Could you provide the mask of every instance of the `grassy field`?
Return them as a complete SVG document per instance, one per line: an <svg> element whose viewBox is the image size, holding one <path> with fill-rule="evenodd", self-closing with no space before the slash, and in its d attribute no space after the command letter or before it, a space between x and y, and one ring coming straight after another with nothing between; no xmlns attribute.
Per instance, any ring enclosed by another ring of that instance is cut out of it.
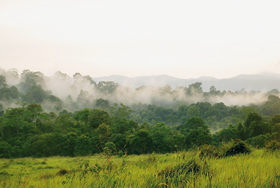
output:
<svg viewBox="0 0 280 188"><path fill-rule="evenodd" d="M0 164L0 187L8 187L12 188L21 187L29 188L36 187L40 188L81 187L235 187L280 187L280 152L273 153L262 150L254 150L250 155L240 155L218 159L212 158L200 159L197 151L171 154L155 154L135 156L135 155L120 157L115 156L109 157L102 155L98 155L83 157L77 157L73 158L67 157L35 158L9 159L1 159Z"/></svg>

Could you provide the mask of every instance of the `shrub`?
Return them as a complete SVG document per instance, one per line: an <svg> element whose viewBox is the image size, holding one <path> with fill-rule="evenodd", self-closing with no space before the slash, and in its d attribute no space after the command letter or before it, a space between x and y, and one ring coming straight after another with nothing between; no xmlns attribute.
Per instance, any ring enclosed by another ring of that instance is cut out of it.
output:
<svg viewBox="0 0 280 188"><path fill-rule="evenodd" d="M85 156L90 154L90 141L88 137L84 135L82 135L77 139L76 144L74 150L74 154L77 156Z"/></svg>
<svg viewBox="0 0 280 188"><path fill-rule="evenodd" d="M189 160L191 161L181 164L179 164L175 166L171 167L167 167L163 170L159 172L156 175L159 177L166 178L175 178L179 176L180 175L186 175L190 173L197 174L200 170L201 168L199 164L194 160Z"/></svg>
<svg viewBox="0 0 280 188"><path fill-rule="evenodd" d="M265 147L265 143L267 139L268 141L268 137L265 135L258 135L258 136L247 139L247 140L246 142L255 147L261 148Z"/></svg>
<svg viewBox="0 0 280 188"><path fill-rule="evenodd" d="M105 148L103 148L105 154L110 156L115 154L116 150L116 147L114 143L112 142L108 142L105 144Z"/></svg>
<svg viewBox="0 0 280 188"><path fill-rule="evenodd" d="M0 158L10 158L10 152L12 147L6 142L0 142Z"/></svg>
<svg viewBox="0 0 280 188"><path fill-rule="evenodd" d="M217 147L213 145L204 145L200 147L199 150L200 150L199 155L200 158L206 158L204 157L213 158L211 157L219 158L224 156L224 154L221 148L219 147Z"/></svg>
<svg viewBox="0 0 280 188"><path fill-rule="evenodd" d="M146 160L147 163L154 163L158 161L158 158L154 153L150 155L149 156Z"/></svg>
<svg viewBox="0 0 280 188"><path fill-rule="evenodd" d="M280 142L276 141L277 140L273 140L269 142L266 144L266 151L275 151L280 149Z"/></svg>
<svg viewBox="0 0 280 188"><path fill-rule="evenodd" d="M122 150L121 149L118 153L118 157L123 157L123 155L124 155Z"/></svg>
<svg viewBox="0 0 280 188"><path fill-rule="evenodd" d="M237 140L234 140L232 144L230 146L225 153L226 156L230 156L238 154L242 154L243 153L248 154L252 151L250 149L246 144L246 143L239 139L235 139Z"/></svg>
<svg viewBox="0 0 280 188"><path fill-rule="evenodd" d="M65 169L61 169L56 175L58 176L62 176L68 173L69 173L69 171Z"/></svg>

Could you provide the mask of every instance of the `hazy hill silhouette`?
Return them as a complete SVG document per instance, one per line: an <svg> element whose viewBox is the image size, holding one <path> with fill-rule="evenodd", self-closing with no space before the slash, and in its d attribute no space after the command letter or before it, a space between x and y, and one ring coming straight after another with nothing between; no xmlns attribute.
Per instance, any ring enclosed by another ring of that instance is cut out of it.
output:
<svg viewBox="0 0 280 188"><path fill-rule="evenodd" d="M245 74L239 75L231 78L223 79L219 79L212 77L208 77L206 76L197 78L183 79L178 78L167 75L146 76L134 77L127 77L119 75L113 75L105 77L97 77L92 79L97 82L102 81L113 81L119 84L124 86L128 86L133 88L137 88L144 85L149 86L147 85L161 86L165 85L169 85L173 88L176 88L178 86L188 87L188 85L197 82L202 82L202 86L204 91L209 91L210 86L215 86L217 90L228 90L235 91L239 90L243 88L249 91L253 90L260 91L269 91L273 89L277 89L280 90L280 74L270 73L262 73L258 74L253 74L249 75Z"/></svg>

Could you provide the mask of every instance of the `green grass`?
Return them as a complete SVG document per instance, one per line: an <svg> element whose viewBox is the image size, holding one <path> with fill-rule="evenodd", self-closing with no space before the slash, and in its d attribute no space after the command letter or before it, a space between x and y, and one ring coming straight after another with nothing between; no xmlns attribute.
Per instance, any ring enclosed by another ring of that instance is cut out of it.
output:
<svg viewBox="0 0 280 188"><path fill-rule="evenodd" d="M269 153L262 150L254 150L250 155L239 155L232 157L204 159L198 158L197 152L184 152L172 154L131 155L120 158L116 156L110 158L102 155L98 155L72 158L68 157L32 158L12 159L0 159L0 187L9 187L13 188L20 187L30 188L34 187L45 188L43 187L53 188L68 187L66 188L81 187L172 187L267 187L280 187L280 152ZM199 168L199 171L192 170L187 173L181 169L182 164L187 164L193 160ZM66 174L62 175L58 175L58 171L65 169Z"/></svg>

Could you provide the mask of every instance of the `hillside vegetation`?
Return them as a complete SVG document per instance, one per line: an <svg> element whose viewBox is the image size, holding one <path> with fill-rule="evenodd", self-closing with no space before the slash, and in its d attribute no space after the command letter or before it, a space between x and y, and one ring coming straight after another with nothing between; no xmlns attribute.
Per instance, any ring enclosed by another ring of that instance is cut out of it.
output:
<svg viewBox="0 0 280 188"><path fill-rule="evenodd" d="M59 85L51 85L52 81L39 72L32 72L26 69L19 77L14 70L0 76L0 159L0 187L7 187L279 187L280 114L280 102L279 93L276 89L266 93L242 90L234 92L228 91L218 91L213 85L208 92L204 92L201 87L202 83L198 82L191 84L187 87L181 87L173 90L170 86L159 87L145 86L133 90L120 86L113 82L103 82L96 83L88 76L82 76L77 73L70 81L67 76L59 72L55 76L60 83L59 90L47 90L55 88ZM229 103L241 103L237 105L227 105L223 100ZM66 95L64 99L53 94ZM77 97L73 99L72 95Z"/></svg>

